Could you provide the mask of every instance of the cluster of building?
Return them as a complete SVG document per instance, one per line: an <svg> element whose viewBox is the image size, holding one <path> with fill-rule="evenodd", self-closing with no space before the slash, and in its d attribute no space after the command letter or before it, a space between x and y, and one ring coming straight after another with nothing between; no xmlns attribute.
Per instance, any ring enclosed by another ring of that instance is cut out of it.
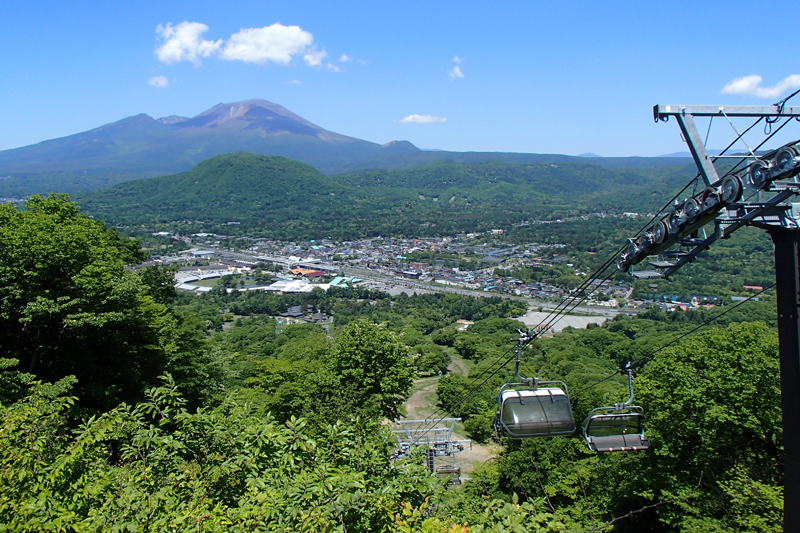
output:
<svg viewBox="0 0 800 533"><path fill-rule="evenodd" d="M544 281L528 282L508 276L495 276L495 268L502 268L511 271L520 267L541 265L573 267L569 257L563 254L564 244L530 244L507 246L475 243L476 234L466 234L453 237L404 239L378 237L346 242L329 240L288 242L241 237L232 242L223 236L197 233L190 239L195 248L169 257L153 257L155 262L208 262L201 266L185 266L176 273L177 289L204 293L212 288L196 282L232 274L242 274L244 280L237 290L257 290L299 293L332 287L347 287L361 283L363 279L342 273L345 269L386 278L413 280L426 284L512 295L538 300L562 300L572 298L569 290ZM673 296L662 295L641 300L632 300L633 286L624 282L594 279L589 286L589 299L582 304L613 307L622 302L631 307L657 307L665 309L690 309L720 304L715 297L697 296L683 303ZM268 279L255 280L256 266L267 265L276 272ZM575 275L586 275L576 270Z"/></svg>
<svg viewBox="0 0 800 533"><path fill-rule="evenodd" d="M529 283L510 277L498 277L493 274L495 268L514 268L527 265L551 265L569 261L557 252L566 245L532 243L524 245L503 246L473 243L478 234L467 234L442 238L397 239L376 237L347 242L336 242L331 240L287 242L241 237L232 242L220 235L194 234L192 241L196 248L168 257L154 257L153 261L166 263L208 261L212 265L201 267L186 267L175 277L180 290L206 291L210 288L195 288L194 282L233 273L247 273L259 263L277 267L285 273L274 278L269 286L255 284L241 288L247 290L279 290L283 292L304 292L317 287L325 289L329 286L345 286L361 281L338 275L346 268L363 270L386 277L404 278L474 290L498 292L536 298L558 298L565 293L564 289L545 283ZM428 260L409 260L417 251L416 257L432 257ZM229 251L232 244L242 253ZM434 259L441 255L448 259Z"/></svg>

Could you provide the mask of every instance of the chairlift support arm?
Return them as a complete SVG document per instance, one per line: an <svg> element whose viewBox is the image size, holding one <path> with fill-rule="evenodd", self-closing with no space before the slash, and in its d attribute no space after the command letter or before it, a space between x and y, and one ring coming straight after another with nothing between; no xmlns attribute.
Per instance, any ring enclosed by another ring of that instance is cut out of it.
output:
<svg viewBox="0 0 800 533"><path fill-rule="evenodd" d="M755 188L773 195L766 200L754 202L735 202L726 205L723 212L715 218L715 233L699 242L692 242L693 250L678 255L682 258L673 265L669 265L660 277L666 278L685 264L692 261L718 239L727 237L738 228L750 225L766 229L771 235L775 248L775 259L781 390L784 436L784 532L800 531L800 204L789 204L790 197L800 194L800 176L797 171L797 157L800 141L779 149L795 158L792 172L781 170L781 175L792 179L777 178L759 186L747 172ZM694 124L694 117L748 117L775 121L779 118L800 118L800 107L785 106L785 100L775 105L767 106L701 106L657 105L652 109L655 121L666 121L671 117L675 117L705 185L715 187L720 180L713 163ZM776 159L768 163L772 168L778 164ZM766 159L751 152L756 160ZM634 263L645 258L636 256ZM737 141L744 135L737 132Z"/></svg>
<svg viewBox="0 0 800 533"><path fill-rule="evenodd" d="M655 105L653 111L655 120L665 121L671 116L677 116L710 117L727 115L729 117L748 117L755 118L780 116L785 117L800 117L800 107L771 105L767 106L724 106L702 105Z"/></svg>
<svg viewBox="0 0 800 533"><path fill-rule="evenodd" d="M712 161L710 160L702 139L693 120L691 115L676 114L676 118L682 133L687 142L692 156L699 170L705 186L708 187L712 184L719 181L719 177Z"/></svg>
<svg viewBox="0 0 800 533"><path fill-rule="evenodd" d="M628 406L632 405L634 397L633 380L632 372L633 372L630 361L623 370L624 373L627 373L629 381L629 388L630 394L628 400L623 403L615 404L615 408L620 410Z"/></svg>
<svg viewBox="0 0 800 533"><path fill-rule="evenodd" d="M706 187L716 184L719 180L717 172L705 149L704 142L698 131L692 117L713 117L717 116L732 117L752 117L756 118L769 117L800 117L800 107L790 107L774 105L770 106L701 106L657 105L653 107L654 121L667 121L671 115L675 117Z"/></svg>

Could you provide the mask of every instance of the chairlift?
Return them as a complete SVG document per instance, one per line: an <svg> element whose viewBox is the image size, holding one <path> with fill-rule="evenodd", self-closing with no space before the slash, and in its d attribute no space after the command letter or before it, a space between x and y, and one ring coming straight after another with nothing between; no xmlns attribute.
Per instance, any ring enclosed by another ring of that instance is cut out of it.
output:
<svg viewBox="0 0 800 533"><path fill-rule="evenodd" d="M560 381L540 381L536 378L525 378L520 376L519 367L523 343L529 340L528 336L520 331L520 337L517 352L515 372L514 377L500 388L497 401L497 412L494 423L494 429L499 433L517 439L536 437L569 436L576 430L566 384Z"/></svg>
<svg viewBox="0 0 800 533"><path fill-rule="evenodd" d="M443 465L436 467L435 470L436 475L448 479L448 484L451 485L461 484L461 468L457 464L451 463L452 464Z"/></svg>
<svg viewBox="0 0 800 533"><path fill-rule="evenodd" d="M597 452L641 451L650 449L650 442L645 439L643 424L644 412L642 407L633 405L633 380L631 366L629 362L625 369L629 378L630 397L626 402L616 404L612 407L601 407L593 409L585 421L583 427L584 437L590 450Z"/></svg>

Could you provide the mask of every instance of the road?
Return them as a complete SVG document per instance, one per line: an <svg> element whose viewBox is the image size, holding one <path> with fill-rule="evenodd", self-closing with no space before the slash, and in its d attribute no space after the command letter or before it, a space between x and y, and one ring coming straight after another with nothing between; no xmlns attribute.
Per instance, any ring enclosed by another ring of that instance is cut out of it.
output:
<svg viewBox="0 0 800 533"><path fill-rule="evenodd" d="M447 292L476 297L493 297L498 296L505 298L525 301L529 309L540 307L547 312L564 306L560 304L496 292L486 292L430 283L417 280L402 278L368 269L348 266L342 269L342 275L358 277L365 280L367 286L386 291L399 288L410 289L414 292L424 293L439 292ZM631 315L636 314L636 310L612 308L601 308L589 306L577 306L573 310L570 306L570 311L574 312L611 318L619 314Z"/></svg>

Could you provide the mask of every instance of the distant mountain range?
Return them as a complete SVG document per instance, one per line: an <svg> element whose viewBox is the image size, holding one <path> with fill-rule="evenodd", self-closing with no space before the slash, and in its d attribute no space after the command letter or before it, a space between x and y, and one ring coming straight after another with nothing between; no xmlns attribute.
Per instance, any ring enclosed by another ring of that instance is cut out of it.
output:
<svg viewBox="0 0 800 533"><path fill-rule="evenodd" d="M634 166L674 166L674 158L620 158L576 157L563 155L489 152L453 152L419 149L408 141L393 141L382 145L342 135L323 129L279 105L263 100L247 100L242 102L217 105L194 117L171 116L155 119L143 113L84 132L15 149L0 151L0 196L21 196L36 193L84 191L100 189L125 181L186 171L205 159L222 154L241 152L282 156L309 164L324 174L334 174L366 169L403 169L443 160L471 163L491 161L535 163L588 162L607 167Z"/></svg>

